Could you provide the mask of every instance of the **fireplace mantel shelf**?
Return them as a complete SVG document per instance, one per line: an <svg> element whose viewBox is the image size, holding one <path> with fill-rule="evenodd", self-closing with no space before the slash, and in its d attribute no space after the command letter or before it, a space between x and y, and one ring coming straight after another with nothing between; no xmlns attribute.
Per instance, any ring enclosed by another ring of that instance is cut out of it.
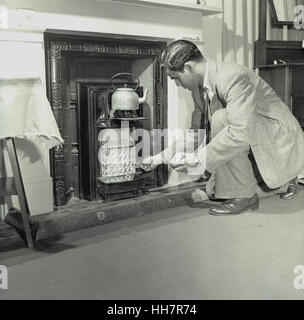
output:
<svg viewBox="0 0 304 320"><path fill-rule="evenodd" d="M175 9L180 9L190 11L195 11L202 14L203 15L209 15L221 13L223 12L223 9L218 7L214 7L205 5L201 5L193 3L194 4L180 2L176 1L177 2L162 0L100 0L106 2L112 1L110 2L120 2L137 5L141 5L159 7Z"/></svg>

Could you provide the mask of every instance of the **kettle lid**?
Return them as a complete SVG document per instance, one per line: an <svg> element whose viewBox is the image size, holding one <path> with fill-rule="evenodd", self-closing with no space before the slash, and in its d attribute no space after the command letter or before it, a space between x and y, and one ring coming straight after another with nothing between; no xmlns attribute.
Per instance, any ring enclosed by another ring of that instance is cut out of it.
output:
<svg viewBox="0 0 304 320"><path fill-rule="evenodd" d="M116 91L125 92L134 92L134 89L133 88L125 87L119 87L121 88L116 88Z"/></svg>

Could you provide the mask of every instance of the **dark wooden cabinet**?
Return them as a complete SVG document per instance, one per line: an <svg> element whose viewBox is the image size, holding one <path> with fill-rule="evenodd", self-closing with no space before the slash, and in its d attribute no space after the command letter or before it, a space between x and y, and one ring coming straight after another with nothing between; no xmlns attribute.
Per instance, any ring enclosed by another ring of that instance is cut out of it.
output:
<svg viewBox="0 0 304 320"><path fill-rule="evenodd" d="M275 65L268 65L259 67L259 74L276 92L284 102L288 105L290 109L298 120L304 129L304 62L302 63L294 63Z"/></svg>
<svg viewBox="0 0 304 320"><path fill-rule="evenodd" d="M292 72L290 66L280 65L281 66L269 65L270 66L259 67L259 74L276 92L283 101L292 109L291 96L291 74Z"/></svg>
<svg viewBox="0 0 304 320"><path fill-rule="evenodd" d="M303 64L293 68L292 71L292 87L291 91L292 103L292 111L299 121L301 125L302 128L304 128L304 62Z"/></svg>
<svg viewBox="0 0 304 320"><path fill-rule="evenodd" d="M266 39L267 17L267 1L263 0L259 0L259 35L258 39L255 43L255 69L258 70L259 75L273 88L280 97L289 107L304 129L304 41L284 41L280 40L272 41Z"/></svg>
<svg viewBox="0 0 304 320"><path fill-rule="evenodd" d="M255 43L255 69L258 70L259 75L274 89L279 96L289 107L304 129L304 44L300 41L265 41L260 40Z"/></svg>
<svg viewBox="0 0 304 320"><path fill-rule="evenodd" d="M298 120L302 128L304 129L304 62L302 63L291 63L276 65L267 65L258 67L259 74L275 91L279 96L289 107L292 112Z"/></svg>

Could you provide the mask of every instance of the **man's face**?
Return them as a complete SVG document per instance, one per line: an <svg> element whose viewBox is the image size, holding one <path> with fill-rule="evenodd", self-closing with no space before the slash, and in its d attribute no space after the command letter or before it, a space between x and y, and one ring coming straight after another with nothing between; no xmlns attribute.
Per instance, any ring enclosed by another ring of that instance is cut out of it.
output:
<svg viewBox="0 0 304 320"><path fill-rule="evenodd" d="M168 77L169 77L176 82L175 83L178 87L181 86L186 89L191 90L193 90L197 85L193 72L190 68L186 67L183 67L185 68L181 71L174 71L167 69L166 72Z"/></svg>

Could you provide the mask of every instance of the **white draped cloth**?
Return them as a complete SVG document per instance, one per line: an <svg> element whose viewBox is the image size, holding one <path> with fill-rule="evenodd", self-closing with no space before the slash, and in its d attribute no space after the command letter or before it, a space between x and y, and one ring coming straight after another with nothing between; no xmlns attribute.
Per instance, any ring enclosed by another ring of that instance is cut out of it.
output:
<svg viewBox="0 0 304 320"><path fill-rule="evenodd" d="M48 149L61 144L63 140L61 136L49 102L45 94L40 78L10 79L6 79L0 78L0 139L10 138L9 137L29 140L35 144L41 145Z"/></svg>

